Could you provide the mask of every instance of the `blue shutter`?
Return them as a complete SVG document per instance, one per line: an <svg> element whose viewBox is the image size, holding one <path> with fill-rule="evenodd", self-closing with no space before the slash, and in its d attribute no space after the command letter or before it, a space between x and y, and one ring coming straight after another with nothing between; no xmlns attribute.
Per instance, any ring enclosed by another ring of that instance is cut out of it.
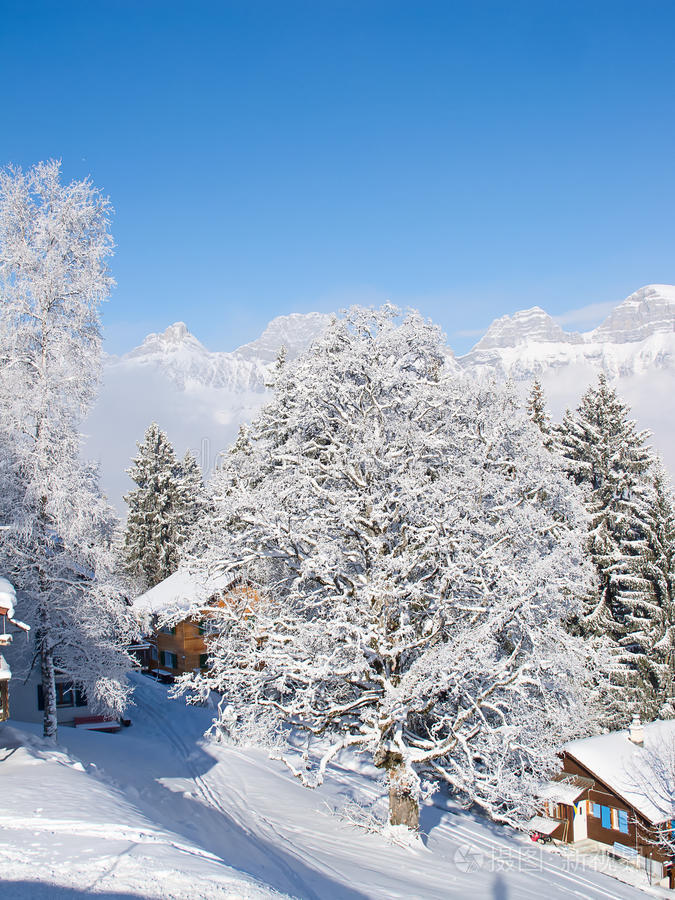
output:
<svg viewBox="0 0 675 900"><path fill-rule="evenodd" d="M591 805L592 811L591 813L593 817L598 818L600 818L601 812L601 808L600 804L596 803L592 803Z"/></svg>
<svg viewBox="0 0 675 900"><path fill-rule="evenodd" d="M620 810L618 812L618 822L619 830L623 833L628 834L628 821L627 812Z"/></svg>
<svg viewBox="0 0 675 900"><path fill-rule="evenodd" d="M603 828L611 829L611 812L609 807L603 805L601 808L601 819Z"/></svg>

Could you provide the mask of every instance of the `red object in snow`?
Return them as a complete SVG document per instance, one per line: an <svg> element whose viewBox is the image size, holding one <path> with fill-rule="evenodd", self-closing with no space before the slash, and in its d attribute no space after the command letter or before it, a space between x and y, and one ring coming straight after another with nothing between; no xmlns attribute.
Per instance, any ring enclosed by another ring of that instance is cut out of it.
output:
<svg viewBox="0 0 675 900"><path fill-rule="evenodd" d="M76 728L85 728L90 730L105 731L119 731L121 726L119 720L115 720L107 719L102 716L84 716L84 717L74 717L74 724Z"/></svg>

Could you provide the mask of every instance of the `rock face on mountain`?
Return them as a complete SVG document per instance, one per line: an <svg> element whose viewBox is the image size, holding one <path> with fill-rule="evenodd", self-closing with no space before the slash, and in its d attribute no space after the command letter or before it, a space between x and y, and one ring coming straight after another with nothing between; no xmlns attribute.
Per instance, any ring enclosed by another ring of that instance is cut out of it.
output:
<svg viewBox="0 0 675 900"><path fill-rule="evenodd" d="M541 308L537 306L530 309L517 312L512 316L505 315L492 323L486 333L476 345L473 351L484 351L496 348L516 347L526 343L537 342L582 343L583 339L580 334L566 332Z"/></svg>
<svg viewBox="0 0 675 900"><path fill-rule="evenodd" d="M589 340L596 342L631 343L642 341L655 334L672 334L675 330L675 285L648 285L632 294L616 307L603 323L588 335Z"/></svg>
<svg viewBox="0 0 675 900"><path fill-rule="evenodd" d="M598 328L584 334L564 331L551 317L538 307L495 320L484 336L470 352L457 359L461 368L477 376L488 373L517 380L527 380L546 373L576 366L585 371L603 371L611 377L631 376L653 369L675 370L675 285L649 285L633 293L617 307Z"/></svg>
<svg viewBox="0 0 675 900"><path fill-rule="evenodd" d="M323 332L332 319L332 315L314 312L306 314L291 314L277 317L271 321L258 339L238 348L233 354L243 359L252 359L266 363L274 363L281 346L285 347L288 359L293 359L308 347L317 336Z"/></svg>

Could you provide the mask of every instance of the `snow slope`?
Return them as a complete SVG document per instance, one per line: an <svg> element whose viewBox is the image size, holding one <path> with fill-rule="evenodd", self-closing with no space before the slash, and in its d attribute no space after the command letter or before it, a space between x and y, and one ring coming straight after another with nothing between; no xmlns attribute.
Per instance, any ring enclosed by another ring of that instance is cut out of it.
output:
<svg viewBox="0 0 675 900"><path fill-rule="evenodd" d="M61 728L59 750L47 747L28 728L0 727L0 773L4 776L0 847L0 896L15 898L145 897L169 900L228 897L252 898L282 896L327 900L438 898L627 898L636 896L635 889L585 867L570 853L555 853L532 844L527 838L455 809L443 796L422 811L424 842L408 849L339 819L334 813L351 799L383 809L383 790L371 768L349 757L333 768L324 787L313 792L301 786L283 766L255 750L242 751L201 738L210 718L208 710L168 700L165 688L137 674L133 726L115 735Z"/></svg>

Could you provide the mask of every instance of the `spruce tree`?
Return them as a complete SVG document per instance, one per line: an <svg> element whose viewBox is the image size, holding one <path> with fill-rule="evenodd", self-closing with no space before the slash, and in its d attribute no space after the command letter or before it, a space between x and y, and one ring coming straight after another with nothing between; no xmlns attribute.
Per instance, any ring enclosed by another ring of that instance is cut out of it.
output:
<svg viewBox="0 0 675 900"><path fill-rule="evenodd" d="M566 411L562 425L556 429L557 445L565 459L568 473L585 492L589 521L588 552L597 572L598 586L586 599L584 612L575 627L596 644L604 644L608 652L608 682L602 690L606 724L611 727L623 726L635 713L651 718L657 713L663 693L654 665L656 644L662 635L664 614L649 573L650 541L660 527L654 520L651 474L653 457L647 443L647 433L638 431L627 407L608 384L605 375L600 375L597 385L588 389L575 412Z"/></svg>
<svg viewBox="0 0 675 900"><path fill-rule="evenodd" d="M124 556L128 572L139 578L146 587L152 587L177 570L180 554L180 533L178 521L182 505L180 494L181 468L173 448L166 435L155 422L147 430L143 441L138 444L138 454L127 473L138 486L124 497L129 509L124 541Z"/></svg>
<svg viewBox="0 0 675 900"><path fill-rule="evenodd" d="M545 395L541 383L536 378L532 385L531 391L526 406L527 412L530 420L536 424L542 434L543 438L544 446L550 449L553 443L551 435L552 431L551 418L547 410Z"/></svg>
<svg viewBox="0 0 675 900"><path fill-rule="evenodd" d="M667 475L659 461L654 467L649 500L645 512L646 538L646 550L643 563L643 576L653 599L653 604L658 611L658 618L650 653L646 660L649 683L654 685L653 707L656 715L669 718L675 716L674 682L675 678L675 503Z"/></svg>
<svg viewBox="0 0 675 900"><path fill-rule="evenodd" d="M128 572L139 578L145 586L151 587L170 575L178 568L184 549L196 530L197 524L209 508L209 498L198 462L191 451L186 451L182 461L178 460L166 434L153 422L146 432L143 442L138 445L139 453L128 473L138 486L124 498L129 508L123 551Z"/></svg>
<svg viewBox="0 0 675 900"><path fill-rule="evenodd" d="M176 515L176 534L177 542L181 555L188 543L192 544L198 524L211 509L210 497L204 483L202 471L196 458L192 451L187 450L179 466L177 484Z"/></svg>

